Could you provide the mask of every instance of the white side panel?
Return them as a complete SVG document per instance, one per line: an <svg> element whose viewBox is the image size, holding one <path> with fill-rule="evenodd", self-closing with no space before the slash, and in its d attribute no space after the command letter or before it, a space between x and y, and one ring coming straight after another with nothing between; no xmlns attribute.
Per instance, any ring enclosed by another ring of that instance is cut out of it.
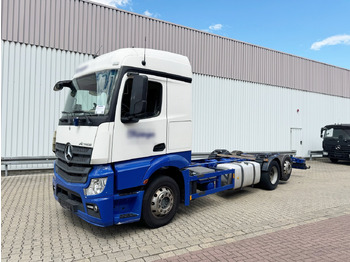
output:
<svg viewBox="0 0 350 262"><path fill-rule="evenodd" d="M290 128L302 128L303 141L300 156L307 156L309 150L322 150L322 140L320 136L320 128L327 124L340 123L350 123L350 99L289 89L280 87L266 85L194 74L193 79L193 152L210 152L215 149L221 149L249 151L290 151Z"/></svg>
<svg viewBox="0 0 350 262"><path fill-rule="evenodd" d="M183 151L190 151L192 144L192 103L191 88L191 84L179 81L168 79L167 84L168 89L167 104L168 130L168 153Z"/></svg>
<svg viewBox="0 0 350 262"><path fill-rule="evenodd" d="M91 56L58 50L4 41L2 41L2 69L1 92L1 156L6 157L29 156L46 156L53 155L52 150L52 139L53 133L56 128L64 106L67 94L66 90L59 92L53 92L53 86L57 81L65 79L71 79L77 66L81 63L91 58ZM29 166L23 165L19 168L34 167L33 165ZM38 165L38 167L42 167L46 165ZM16 168L13 165L9 168Z"/></svg>
<svg viewBox="0 0 350 262"><path fill-rule="evenodd" d="M174 152L187 151L191 150L192 135L192 122L190 121L181 121L179 122L170 122L169 125L169 133L168 152Z"/></svg>

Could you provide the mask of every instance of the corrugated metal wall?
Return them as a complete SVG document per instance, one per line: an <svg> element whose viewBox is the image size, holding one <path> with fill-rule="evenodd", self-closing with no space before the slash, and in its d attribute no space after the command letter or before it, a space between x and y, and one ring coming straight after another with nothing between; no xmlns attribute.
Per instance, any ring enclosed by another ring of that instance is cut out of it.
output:
<svg viewBox="0 0 350 262"><path fill-rule="evenodd" d="M195 73L284 87L350 98L350 70L343 69L283 53L196 30L143 16L81 0L2 0L2 39L4 40L88 54L94 54L101 48L100 53L105 53L123 47L144 47L144 38L147 37L147 47L179 53L189 57Z"/></svg>
<svg viewBox="0 0 350 262"><path fill-rule="evenodd" d="M289 89L273 86L220 78L195 74L193 80L193 152L209 152L214 149L223 148L230 150L255 151L278 151L297 150L291 146L291 128L301 129L303 142L299 155L308 156L308 150L322 150L322 140L320 136L320 128L327 124L338 123L350 123L350 99Z"/></svg>
<svg viewBox="0 0 350 262"><path fill-rule="evenodd" d="M194 74L193 79L193 119L194 125L193 152L207 152L216 148L239 149L247 151L268 150L276 150L281 151L290 150L290 128L302 128L303 136L303 155L307 155L307 150L314 149L321 149L321 140L319 136L320 127L335 122L350 122L350 99L301 91L266 85ZM67 93L53 91L53 85L59 80L71 78L78 64L91 58L91 56L16 43L2 42L2 59L1 108L2 142L1 155L6 157L17 156L33 156L52 155L51 149L52 135L56 127L63 108Z"/></svg>
<svg viewBox="0 0 350 262"><path fill-rule="evenodd" d="M51 148L53 133L57 126L59 118L63 109L67 95L66 91L58 92L53 92L53 87L56 82L63 79L71 79L77 66L81 63L92 58L92 56L63 51L10 42L2 41L2 71L1 94L1 156L5 157L24 156L44 156L53 155Z"/></svg>
<svg viewBox="0 0 350 262"><path fill-rule="evenodd" d="M66 92L53 92L52 87L59 80L71 78L77 65L92 58L92 54L101 48L100 53L131 46L144 47L144 37L147 36L147 47L183 54L190 58L195 72L193 82L194 131L193 152L211 151L216 148L239 149L247 151L268 150L291 150L291 128L301 128L303 140L302 155L306 155L308 150L321 149L321 140L319 136L319 129L326 124L350 122L350 70L343 69L214 35L150 18L80 0L2 0L2 63L1 104L2 144L1 155L6 157L17 156L33 156L52 155L51 148L52 134L56 127L63 108L66 96Z"/></svg>

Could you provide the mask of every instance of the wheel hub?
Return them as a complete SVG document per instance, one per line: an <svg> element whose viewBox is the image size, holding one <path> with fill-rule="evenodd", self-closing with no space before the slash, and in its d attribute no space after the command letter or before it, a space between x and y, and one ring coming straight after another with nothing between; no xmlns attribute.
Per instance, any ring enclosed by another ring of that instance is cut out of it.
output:
<svg viewBox="0 0 350 262"><path fill-rule="evenodd" d="M174 204L174 200L173 193L170 188L166 187L159 187L161 188L157 189L153 195L151 202L151 210L153 215L157 217L161 217L167 215L171 210Z"/></svg>
<svg viewBox="0 0 350 262"><path fill-rule="evenodd" d="M292 170L292 165L289 161L285 161L284 164L284 168L283 166L284 170L284 174L286 175L290 175Z"/></svg>
<svg viewBox="0 0 350 262"><path fill-rule="evenodd" d="M277 182L278 176L278 172L277 167L273 166L271 169L270 174L270 180L272 184L275 184Z"/></svg>

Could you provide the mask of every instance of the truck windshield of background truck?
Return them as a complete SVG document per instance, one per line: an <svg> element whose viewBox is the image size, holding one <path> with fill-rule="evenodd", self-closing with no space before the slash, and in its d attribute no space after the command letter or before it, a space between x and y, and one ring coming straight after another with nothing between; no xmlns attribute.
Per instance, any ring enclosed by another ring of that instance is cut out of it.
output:
<svg viewBox="0 0 350 262"><path fill-rule="evenodd" d="M113 92L115 87L115 83L117 76L117 70L104 70L80 77L72 80L72 84L76 90L76 92L71 92L68 96L65 107L63 113L70 114L84 114L86 113L90 115L104 115L108 114L110 107Z"/></svg>
<svg viewBox="0 0 350 262"><path fill-rule="evenodd" d="M345 140L350 140L350 127L349 129L345 128L329 128L331 129L326 129L324 135L325 138L335 138L333 139L343 138Z"/></svg>

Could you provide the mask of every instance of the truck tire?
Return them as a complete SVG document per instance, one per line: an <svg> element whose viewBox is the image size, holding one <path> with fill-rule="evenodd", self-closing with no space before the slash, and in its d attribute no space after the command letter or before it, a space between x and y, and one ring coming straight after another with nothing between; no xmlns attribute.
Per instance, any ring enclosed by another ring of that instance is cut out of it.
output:
<svg viewBox="0 0 350 262"><path fill-rule="evenodd" d="M148 227L153 228L157 228L163 226L167 224L172 220L176 213L179 205L180 199L180 193L179 188L175 180L170 177L166 176L161 176L152 181L151 181L145 192L143 199L142 208L142 218L144 222Z"/></svg>
<svg viewBox="0 0 350 262"><path fill-rule="evenodd" d="M330 158L330 161L333 163L337 163L338 161L338 159L334 158Z"/></svg>
<svg viewBox="0 0 350 262"><path fill-rule="evenodd" d="M279 182L280 174L280 167L277 161L276 160L272 160L270 164L267 171L263 171L261 174L261 179L259 185L263 188L267 190L274 190L277 186Z"/></svg>
<svg viewBox="0 0 350 262"><path fill-rule="evenodd" d="M281 169L281 181L288 181L291 175L292 171L292 160L290 156L287 155L283 158L282 162Z"/></svg>

